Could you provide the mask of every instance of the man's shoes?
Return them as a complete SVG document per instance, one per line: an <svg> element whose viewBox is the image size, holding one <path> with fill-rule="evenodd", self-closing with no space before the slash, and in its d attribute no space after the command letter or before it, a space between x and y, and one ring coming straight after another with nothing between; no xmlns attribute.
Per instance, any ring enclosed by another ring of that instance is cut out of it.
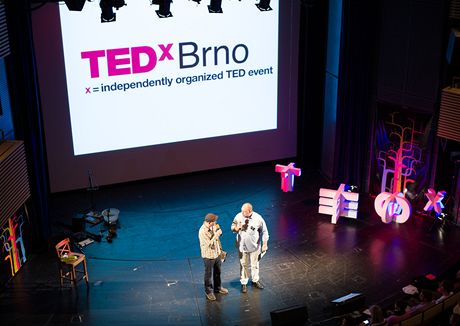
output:
<svg viewBox="0 0 460 326"><path fill-rule="evenodd" d="M228 289L227 289L223 287L221 287L221 288L213 292L216 292L214 293L224 294L224 295L229 293Z"/></svg>
<svg viewBox="0 0 460 326"><path fill-rule="evenodd" d="M264 287L258 280L257 282L253 282L253 286L259 289L264 289Z"/></svg>
<svg viewBox="0 0 460 326"><path fill-rule="evenodd" d="M215 293L209 292L211 293L206 293L206 298L210 301L215 301L216 299L216 298L214 294Z"/></svg>
<svg viewBox="0 0 460 326"><path fill-rule="evenodd" d="M243 284L241 286L241 292L243 293L247 293L247 285Z"/></svg>

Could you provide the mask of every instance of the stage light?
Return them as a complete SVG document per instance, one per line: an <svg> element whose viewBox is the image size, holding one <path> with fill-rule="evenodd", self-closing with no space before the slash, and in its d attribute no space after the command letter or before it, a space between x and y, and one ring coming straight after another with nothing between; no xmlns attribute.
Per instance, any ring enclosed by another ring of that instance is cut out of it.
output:
<svg viewBox="0 0 460 326"><path fill-rule="evenodd" d="M172 1L173 0L155 0L156 4L159 4L159 10L156 10L156 12L159 18L166 18L173 17L173 16L170 10L170 5ZM154 2L153 0L152 3Z"/></svg>
<svg viewBox="0 0 460 326"><path fill-rule="evenodd" d="M82 11L83 8L85 4L86 0L66 0L64 1L70 12L71 11Z"/></svg>
<svg viewBox="0 0 460 326"><path fill-rule="evenodd" d="M356 193L358 192L358 187L354 185L347 185L346 190L347 192L351 192Z"/></svg>
<svg viewBox="0 0 460 326"><path fill-rule="evenodd" d="M159 18L166 18L173 17L173 16L170 10L170 5L172 1L173 0L151 0L151 5L159 5L159 10L154 11L157 13L157 14Z"/></svg>
<svg viewBox="0 0 460 326"><path fill-rule="evenodd" d="M101 23L112 22L116 21L116 13L113 12L113 7L117 10L122 7L126 5L125 1L123 0L100 0L101 16Z"/></svg>
<svg viewBox="0 0 460 326"><path fill-rule="evenodd" d="M36 4L40 6L36 7L37 8L38 8L44 5L49 2L60 3L60 2L64 2L67 7L69 11L82 11L83 8L86 2L86 0L29 0L31 4ZM0 3L6 2L0 0ZM88 0L89 2L92 0Z"/></svg>
<svg viewBox="0 0 460 326"><path fill-rule="evenodd" d="M259 9L261 11L269 11L273 9L270 6L270 0L259 0L261 1L257 4L256 5Z"/></svg>
<svg viewBox="0 0 460 326"><path fill-rule="evenodd" d="M447 219L448 215L446 213L442 213L440 214L436 214L436 216L439 220L443 220Z"/></svg>
<svg viewBox="0 0 460 326"><path fill-rule="evenodd" d="M209 13L223 13L223 11L221 5L222 4L222 0L211 0L210 3L210 5L208 5L208 9Z"/></svg>

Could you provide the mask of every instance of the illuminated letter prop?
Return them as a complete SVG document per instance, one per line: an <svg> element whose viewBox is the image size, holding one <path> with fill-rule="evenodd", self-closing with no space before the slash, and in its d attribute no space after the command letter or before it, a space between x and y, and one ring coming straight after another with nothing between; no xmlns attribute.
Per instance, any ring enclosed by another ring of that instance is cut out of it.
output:
<svg viewBox="0 0 460 326"><path fill-rule="evenodd" d="M280 173L281 175L281 190L283 190L283 192L292 192L294 187L294 176L300 176L301 174L301 169L295 167L295 163L291 163L287 166L286 166L278 164L275 166L275 172Z"/></svg>
<svg viewBox="0 0 460 326"><path fill-rule="evenodd" d="M436 192L433 188L429 188L427 193L425 193L425 195L428 199L429 200L425 206L423 211L431 211L434 207L435 213L436 211L436 216L439 216L442 212L442 208L443 210L444 206L441 201L443 200L446 193L445 191L439 191L437 194Z"/></svg>
<svg viewBox="0 0 460 326"><path fill-rule="evenodd" d="M400 223L405 223L409 218L411 214L411 207L410 202L406 199L402 193L397 193L393 194L386 192L381 192L376 198L374 202L374 206L377 213L381 218L382 222L387 224L393 221Z"/></svg>
<svg viewBox="0 0 460 326"><path fill-rule="evenodd" d="M331 215L331 223L336 224L340 216L350 218L356 219L357 217L359 194L345 191L346 185L342 183L338 189L339 190L335 190L320 188L319 196L320 194L319 203L319 213Z"/></svg>

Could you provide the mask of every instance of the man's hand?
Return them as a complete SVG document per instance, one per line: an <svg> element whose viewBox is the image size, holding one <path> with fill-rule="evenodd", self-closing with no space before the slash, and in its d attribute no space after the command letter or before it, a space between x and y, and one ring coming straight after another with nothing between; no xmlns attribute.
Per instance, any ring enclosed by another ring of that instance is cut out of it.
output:
<svg viewBox="0 0 460 326"><path fill-rule="evenodd" d="M241 222L237 222L239 223L233 223L231 228L233 232L239 232L241 229Z"/></svg>
<svg viewBox="0 0 460 326"><path fill-rule="evenodd" d="M219 228L214 234L218 237L220 237L222 234L222 229Z"/></svg>
<svg viewBox="0 0 460 326"><path fill-rule="evenodd" d="M268 250L268 244L267 243L263 243L262 248L262 252L264 252Z"/></svg>

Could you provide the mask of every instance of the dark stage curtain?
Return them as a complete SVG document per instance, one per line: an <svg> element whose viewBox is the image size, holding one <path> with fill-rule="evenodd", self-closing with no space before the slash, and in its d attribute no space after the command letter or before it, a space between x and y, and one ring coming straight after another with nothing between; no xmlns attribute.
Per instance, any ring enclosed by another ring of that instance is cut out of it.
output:
<svg viewBox="0 0 460 326"><path fill-rule="evenodd" d="M377 56L379 23L380 1L354 0L344 0L343 4L341 52L339 76L337 115L337 130L335 148L335 157L333 179L334 184L345 183L358 186L361 192L369 192L369 184L370 164L372 137L372 126L375 113L375 89L377 70Z"/></svg>
<svg viewBox="0 0 460 326"><path fill-rule="evenodd" d="M29 176L32 196L28 207L34 239L34 244L40 244L50 236L48 204L48 197L49 193L45 149L44 135L41 112L39 90L34 52L31 22L31 8L28 0L11 0L5 2L7 18L11 44L11 53L6 59L6 63L11 94L12 110L16 138L24 141L27 155Z"/></svg>
<svg viewBox="0 0 460 326"><path fill-rule="evenodd" d="M326 55L328 1L316 0L301 0L301 12L299 48L299 76L298 101L299 105L298 116L298 154L299 164L305 168L318 168L321 155L321 142L323 114L324 82L325 61Z"/></svg>

